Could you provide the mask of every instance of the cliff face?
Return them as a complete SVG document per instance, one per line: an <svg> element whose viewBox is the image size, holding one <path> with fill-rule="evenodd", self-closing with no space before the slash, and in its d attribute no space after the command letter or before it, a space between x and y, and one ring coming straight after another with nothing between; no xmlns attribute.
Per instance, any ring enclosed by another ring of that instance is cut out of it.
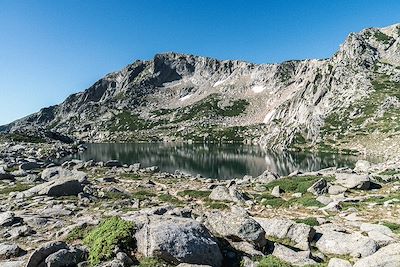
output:
<svg viewBox="0 0 400 267"><path fill-rule="evenodd" d="M61 104L47 108L3 127L3 131L20 131L27 128L53 130L89 141L107 141L184 139L201 140L250 140L268 147L311 146L333 140L333 146L339 146L362 129L366 135L378 132L396 134L398 130L390 121L396 121L399 104L398 96L400 77L400 24L378 29L373 28L350 34L337 53L329 59L319 60L290 61L279 64L266 64L260 65L237 61L221 61L211 58L173 53L158 54L151 61L137 61L118 72L109 74L84 91L70 96ZM386 118L385 123L378 123L382 118Z"/></svg>

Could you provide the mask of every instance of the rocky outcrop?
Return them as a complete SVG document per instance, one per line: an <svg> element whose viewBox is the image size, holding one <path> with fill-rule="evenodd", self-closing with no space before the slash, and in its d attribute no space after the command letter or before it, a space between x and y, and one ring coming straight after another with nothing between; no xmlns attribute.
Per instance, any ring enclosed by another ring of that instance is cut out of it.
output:
<svg viewBox="0 0 400 267"><path fill-rule="evenodd" d="M372 114L357 102L367 100L374 94L374 87L383 74L397 87L399 72L399 24L383 28L370 28L357 33L351 33L335 55L328 59L318 60L289 61L278 64L267 64L261 65L231 60L222 61L211 58L173 53L156 54L152 60L144 61L138 60L117 72L108 74L84 91L70 96L61 104L47 108L1 128L4 132L20 132L35 128L40 132L50 129L54 132L68 134L89 141L116 141L155 137L159 132L168 139L229 140L245 140L271 147L286 147L294 145L316 145L317 141L340 140L343 135L354 133L357 127L365 127L369 131L368 127L381 118L382 112L396 109L396 105L390 105L385 102L374 104ZM230 128L234 136L222 136L217 128ZM379 124L374 131L385 134L384 126ZM386 99L392 99L390 103L396 103L396 97L388 93ZM215 130L209 131L208 125L216 125ZM344 146L346 142L337 142Z"/></svg>

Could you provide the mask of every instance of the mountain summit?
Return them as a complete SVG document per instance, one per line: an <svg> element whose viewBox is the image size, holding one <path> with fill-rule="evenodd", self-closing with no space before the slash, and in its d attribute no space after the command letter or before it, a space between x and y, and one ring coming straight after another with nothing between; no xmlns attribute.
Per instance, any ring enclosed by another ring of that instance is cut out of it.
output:
<svg viewBox="0 0 400 267"><path fill-rule="evenodd" d="M11 132L41 131L48 130L72 136L90 142L110 141L175 140L214 141L245 141L260 144L267 147L292 148L349 149L374 149L371 140L389 138L388 143L398 139L400 127L400 23L384 28L370 28L357 33L351 33L332 58L321 60L303 60L289 61L278 64L254 64L241 61L222 61L211 58L173 53L156 54L150 61L136 61L120 71L108 74L84 91L70 96L61 104L43 109L36 113L2 127L2 131Z"/></svg>

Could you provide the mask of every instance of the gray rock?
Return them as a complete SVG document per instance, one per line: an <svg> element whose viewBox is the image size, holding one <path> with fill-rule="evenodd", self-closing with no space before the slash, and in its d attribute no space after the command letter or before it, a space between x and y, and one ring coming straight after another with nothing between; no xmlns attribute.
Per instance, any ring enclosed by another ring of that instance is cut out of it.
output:
<svg viewBox="0 0 400 267"><path fill-rule="evenodd" d="M34 251L31 255L26 266L27 267L37 267L42 265L40 264L44 264L47 257L56 252L63 249L68 249L67 243L59 241L54 241L56 242L50 242L43 245L39 248Z"/></svg>
<svg viewBox="0 0 400 267"><path fill-rule="evenodd" d="M134 263L132 259L124 252L117 252L116 255L116 259L122 262L124 266L130 266L134 265Z"/></svg>
<svg viewBox="0 0 400 267"><path fill-rule="evenodd" d="M297 266L311 265L317 263L312 259L310 258L311 254L310 251L301 251L297 252L285 246L279 244L275 244L275 246L272 255L284 261Z"/></svg>
<svg viewBox="0 0 400 267"><path fill-rule="evenodd" d="M276 186L272 189L271 194L271 195L279 198L280 196L281 198L281 190L279 186Z"/></svg>
<svg viewBox="0 0 400 267"><path fill-rule="evenodd" d="M330 197L325 196L321 195L322 196L319 196L315 199L319 202L324 205L327 205L333 201Z"/></svg>
<svg viewBox="0 0 400 267"><path fill-rule="evenodd" d="M356 262L353 267L399 267L400 265L400 243L394 243L380 249L375 253L364 258Z"/></svg>
<svg viewBox="0 0 400 267"><path fill-rule="evenodd" d="M315 245L321 252L325 254L336 255L348 255L359 258L368 256L374 253L378 248L378 244L372 239L368 237L364 236L360 233L352 233L352 234L340 232L322 227L315 227L317 231L317 235L321 237L316 241Z"/></svg>
<svg viewBox="0 0 400 267"><path fill-rule="evenodd" d="M26 171L31 170L38 169L42 167L42 164L41 164L37 162L26 162L22 163L19 167L21 171L22 170Z"/></svg>
<svg viewBox="0 0 400 267"><path fill-rule="evenodd" d="M211 232L218 236L230 239L236 241L246 241L251 243L259 247L263 247L266 243L265 232L259 223L245 214L237 212L227 212L215 211L206 214L207 217L206 222L207 227L211 230Z"/></svg>
<svg viewBox="0 0 400 267"><path fill-rule="evenodd" d="M297 223L291 220L282 218L273 218L269 219L263 218L253 218L261 225L265 232L266 238L283 239L288 239L292 242L294 247L304 250L309 250L310 246L309 245L310 241L314 238L315 231L313 228L305 224Z"/></svg>
<svg viewBox="0 0 400 267"><path fill-rule="evenodd" d="M354 171L357 173L368 173L371 166L371 165L368 161L364 160L358 160L355 165Z"/></svg>
<svg viewBox="0 0 400 267"><path fill-rule="evenodd" d="M0 266L3 267L23 267L25 262L20 260L12 261L1 261L0 259Z"/></svg>
<svg viewBox="0 0 400 267"><path fill-rule="evenodd" d="M338 185L330 185L328 189L328 193L332 195L336 195L341 194L347 191L348 189L345 187Z"/></svg>
<svg viewBox="0 0 400 267"><path fill-rule="evenodd" d="M117 160L110 160L106 162L105 162L104 166L107 167L122 167L122 164Z"/></svg>
<svg viewBox="0 0 400 267"><path fill-rule="evenodd" d="M281 177L277 174L268 170L266 170L259 176L255 178L255 181L258 183L268 184L269 183L276 180L280 179Z"/></svg>
<svg viewBox="0 0 400 267"><path fill-rule="evenodd" d="M15 176L14 175L9 173L5 171L3 167L0 167L0 180L10 180L14 181L15 180Z"/></svg>
<svg viewBox="0 0 400 267"><path fill-rule="evenodd" d="M360 226L360 230L367 233L370 238L377 242L380 247L386 246L387 245L391 243L395 243L398 239L397 235L394 234L391 229L383 225L366 223L362 223Z"/></svg>
<svg viewBox="0 0 400 267"><path fill-rule="evenodd" d="M224 186L216 186L212 191L209 196L210 200L225 201L240 202L244 202L246 199L243 194L236 190L234 186L228 188Z"/></svg>
<svg viewBox="0 0 400 267"><path fill-rule="evenodd" d="M75 266L79 263L87 260L88 254L87 250L83 248L77 247L78 248L66 249L61 249L56 252L51 254L47 257L46 256L45 262L47 267L56 267Z"/></svg>
<svg viewBox="0 0 400 267"><path fill-rule="evenodd" d="M222 260L222 255L215 239L204 226L195 220L186 218L154 215L150 216L144 215L132 219L135 223L138 229L135 235L137 243L137 248L138 252L147 257L156 256L174 264L185 263L210 265L217 267L221 266Z"/></svg>
<svg viewBox="0 0 400 267"><path fill-rule="evenodd" d="M36 195L44 195L56 197L65 196L77 195L83 191L83 185L80 180L72 177L67 177L65 178L60 178L38 185L20 193L20 196L30 197Z"/></svg>
<svg viewBox="0 0 400 267"><path fill-rule="evenodd" d="M7 211L8 212L4 212L0 213L0 226L1 226L5 227L14 225L14 224L22 222L22 219L18 217L15 217L15 215L13 212Z"/></svg>
<svg viewBox="0 0 400 267"><path fill-rule="evenodd" d="M211 267L213 266L207 265L200 265L194 264L182 263L176 266L179 267Z"/></svg>
<svg viewBox="0 0 400 267"><path fill-rule="evenodd" d="M11 244L4 243L0 244L0 259L8 259L16 257L18 257L25 254L26 252L26 251L22 249L16 244Z"/></svg>
<svg viewBox="0 0 400 267"><path fill-rule="evenodd" d="M352 267L352 264L348 261L343 259L337 258L331 258L328 264L328 267Z"/></svg>
<svg viewBox="0 0 400 267"><path fill-rule="evenodd" d="M370 179L368 175L349 174L345 173L337 173L336 176L336 182L345 187L349 189L359 189L366 190L370 188Z"/></svg>
<svg viewBox="0 0 400 267"><path fill-rule="evenodd" d="M309 192L315 195L315 196L319 196L324 194L328 192L328 185L327 181L323 178L322 178L317 181L310 187L307 190L307 192Z"/></svg>

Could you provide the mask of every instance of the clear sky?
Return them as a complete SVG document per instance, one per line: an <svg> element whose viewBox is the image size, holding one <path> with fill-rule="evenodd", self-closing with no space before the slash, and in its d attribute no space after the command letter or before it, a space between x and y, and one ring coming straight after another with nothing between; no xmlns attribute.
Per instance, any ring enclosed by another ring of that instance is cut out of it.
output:
<svg viewBox="0 0 400 267"><path fill-rule="evenodd" d="M301 0L252 1L226 0L213 1L175 0L129 0L123 1L111 0L107 1L99 0L0 0L0 125L37 111L43 107L59 103L65 99L69 94L83 90L107 73L118 70L136 59L151 59L155 53L171 51L214 57L220 59L237 59L260 63L280 62L288 59L326 58L331 56L349 33L369 27L381 27L400 22L400 1L345 0Z"/></svg>

